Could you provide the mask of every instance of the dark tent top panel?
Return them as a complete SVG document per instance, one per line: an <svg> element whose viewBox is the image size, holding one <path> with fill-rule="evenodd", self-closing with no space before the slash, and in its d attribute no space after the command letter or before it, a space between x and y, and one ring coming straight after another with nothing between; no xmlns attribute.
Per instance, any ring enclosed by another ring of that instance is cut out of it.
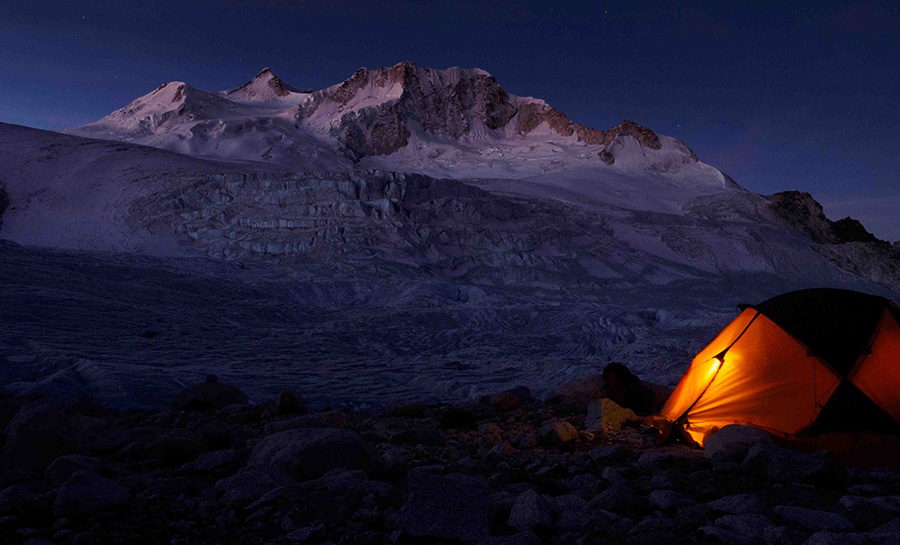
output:
<svg viewBox="0 0 900 545"><path fill-rule="evenodd" d="M809 347L814 353L825 361L844 378L853 366L871 338L886 307L891 306L890 302L883 298L848 290L822 288L794 291L774 297L753 307L759 311Z"/></svg>

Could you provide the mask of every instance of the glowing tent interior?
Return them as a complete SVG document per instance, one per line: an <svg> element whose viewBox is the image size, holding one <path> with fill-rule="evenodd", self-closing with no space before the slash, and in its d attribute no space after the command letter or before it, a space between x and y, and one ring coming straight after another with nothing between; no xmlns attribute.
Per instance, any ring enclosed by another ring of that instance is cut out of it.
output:
<svg viewBox="0 0 900 545"><path fill-rule="evenodd" d="M662 410L661 415L676 430L702 446L711 433L728 424L745 424L764 429L775 437L789 439L839 433L900 434L900 307L883 298L847 290L829 289L808 289L780 295L754 306L744 306L740 315L720 332L712 342L698 353Z"/></svg>

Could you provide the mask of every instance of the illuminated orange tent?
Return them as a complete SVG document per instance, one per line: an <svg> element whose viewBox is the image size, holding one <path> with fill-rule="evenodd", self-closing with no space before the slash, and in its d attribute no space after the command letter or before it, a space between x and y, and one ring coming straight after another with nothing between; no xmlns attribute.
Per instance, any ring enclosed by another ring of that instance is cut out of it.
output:
<svg viewBox="0 0 900 545"><path fill-rule="evenodd" d="M725 425L744 424L761 428L780 438L808 437L837 432L898 433L900 426L900 307L883 298L846 290L828 289L808 289L780 295L755 306L744 306L740 315L720 332L714 340L696 355L686 373L661 411L661 416L701 446L709 435Z"/></svg>

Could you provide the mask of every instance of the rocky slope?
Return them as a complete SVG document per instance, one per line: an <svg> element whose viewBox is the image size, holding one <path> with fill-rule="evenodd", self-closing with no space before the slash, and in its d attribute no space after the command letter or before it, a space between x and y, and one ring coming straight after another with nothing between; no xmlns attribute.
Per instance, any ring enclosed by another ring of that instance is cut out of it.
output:
<svg viewBox="0 0 900 545"><path fill-rule="evenodd" d="M0 476L0 538L5 543L44 544L133 543L136 536L149 543L398 543L517 544L610 542L632 544L670 543L741 544L895 543L900 535L900 472L893 469L843 468L826 454L804 455L779 448L757 430L752 439L713 435L705 452L677 445L655 448L653 430L634 421L634 413L609 403L596 378L561 388L550 402L535 401L523 387L485 397L479 404L452 405L419 403L393 406L378 411L308 412L303 397L287 390L262 405L248 405L239 390L211 380L188 387L176 397L171 411L117 411L83 398L63 406L38 396L10 396L0 390L0 425L4 426Z"/></svg>

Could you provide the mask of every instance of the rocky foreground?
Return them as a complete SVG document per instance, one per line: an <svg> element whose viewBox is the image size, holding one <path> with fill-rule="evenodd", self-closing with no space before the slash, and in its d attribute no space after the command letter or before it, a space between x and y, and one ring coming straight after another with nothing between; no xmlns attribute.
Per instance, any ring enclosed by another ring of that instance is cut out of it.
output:
<svg viewBox="0 0 900 545"><path fill-rule="evenodd" d="M753 430L733 429L708 442L706 452L678 445L656 448L654 431L637 423L630 412L603 398L596 378L565 386L541 403L523 387L491 396L470 405L415 404L365 412L309 412L302 396L286 391L266 405L249 405L243 392L212 379L184 390L169 411L116 411L81 398L62 406L37 395L0 395L0 426L5 429L0 467L0 542L29 544L198 543L284 544L301 543L466 543L485 544L592 543L863 544L900 542L900 470L841 469L826 454L804 455L781 449Z"/></svg>

